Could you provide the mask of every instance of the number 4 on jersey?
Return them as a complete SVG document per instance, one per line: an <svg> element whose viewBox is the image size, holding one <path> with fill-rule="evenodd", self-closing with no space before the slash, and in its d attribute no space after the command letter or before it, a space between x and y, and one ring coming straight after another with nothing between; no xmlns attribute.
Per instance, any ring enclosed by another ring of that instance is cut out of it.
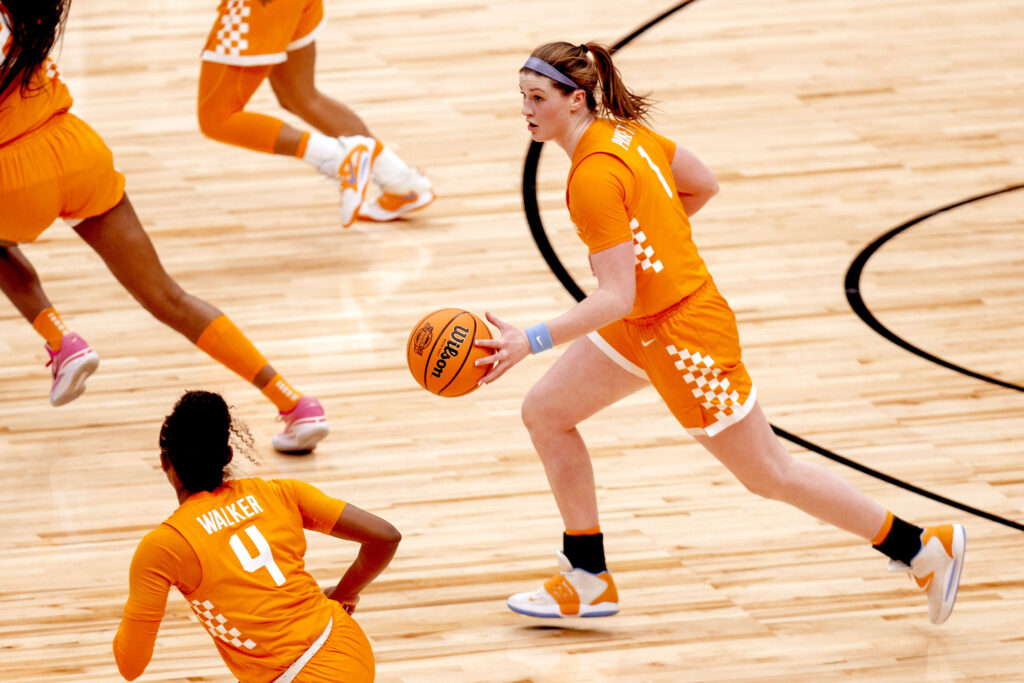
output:
<svg viewBox="0 0 1024 683"><path fill-rule="evenodd" d="M283 585L286 579L274 560L271 548L264 537L254 524L244 529L259 553L254 557L250 556L248 551L237 534L233 534L229 540L230 545L241 563L244 570L251 573L263 568L267 569L278 587Z"/></svg>

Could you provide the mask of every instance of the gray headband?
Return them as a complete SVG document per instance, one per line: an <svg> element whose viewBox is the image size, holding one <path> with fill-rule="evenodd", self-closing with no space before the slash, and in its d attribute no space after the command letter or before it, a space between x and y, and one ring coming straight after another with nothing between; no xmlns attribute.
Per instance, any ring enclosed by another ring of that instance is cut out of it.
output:
<svg viewBox="0 0 1024 683"><path fill-rule="evenodd" d="M570 87L574 89L583 89L564 74L546 62L537 57L531 56L526 61L523 68L532 70L550 78L562 84Z"/></svg>

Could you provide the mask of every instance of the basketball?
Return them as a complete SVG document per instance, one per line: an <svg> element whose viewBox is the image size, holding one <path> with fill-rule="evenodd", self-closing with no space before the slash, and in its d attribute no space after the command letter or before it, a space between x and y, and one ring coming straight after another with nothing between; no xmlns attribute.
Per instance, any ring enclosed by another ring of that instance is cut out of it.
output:
<svg viewBox="0 0 1024 683"><path fill-rule="evenodd" d="M465 395L478 388L478 381L487 373L491 366L475 366L475 360L491 355L492 350L474 346L475 339L492 339L490 330L481 318L468 311L447 307L428 314L414 326L407 341L407 361L409 369L418 383L430 392L443 397L453 397Z"/></svg>

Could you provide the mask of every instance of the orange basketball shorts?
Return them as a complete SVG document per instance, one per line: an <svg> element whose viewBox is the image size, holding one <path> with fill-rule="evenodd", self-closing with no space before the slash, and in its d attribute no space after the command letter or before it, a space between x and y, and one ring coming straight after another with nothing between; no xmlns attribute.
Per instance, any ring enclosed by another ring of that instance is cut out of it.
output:
<svg viewBox="0 0 1024 683"><path fill-rule="evenodd" d="M287 61L287 52L299 49L312 43L324 22L322 0L273 0L265 3L260 0L222 0L218 9L218 15L201 56L202 60L236 66L255 66L281 63Z"/></svg>
<svg viewBox="0 0 1024 683"><path fill-rule="evenodd" d="M358 623L336 602L332 602L333 627L330 634L324 644L294 678L294 683L332 683L344 681L346 683L371 683L375 676L375 663L370 643Z"/></svg>
<svg viewBox="0 0 1024 683"><path fill-rule="evenodd" d="M748 414L757 399L755 389L743 363L734 313L709 277L694 293L668 309L650 317L620 320L587 335L615 363L634 374L649 380L687 432L713 437Z"/></svg>
<svg viewBox="0 0 1024 683"><path fill-rule="evenodd" d="M17 243L33 241L58 218L77 221L103 214L118 204L124 195L125 178L114 168L112 154L98 134L86 123L72 114L64 113L53 117L39 128L0 147L0 240Z"/></svg>

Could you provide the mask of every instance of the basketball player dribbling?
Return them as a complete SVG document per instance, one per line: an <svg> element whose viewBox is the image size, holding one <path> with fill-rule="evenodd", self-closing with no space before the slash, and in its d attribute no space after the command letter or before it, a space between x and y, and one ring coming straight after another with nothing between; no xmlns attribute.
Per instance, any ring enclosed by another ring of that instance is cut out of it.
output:
<svg viewBox="0 0 1024 683"><path fill-rule="evenodd" d="M369 640L352 617L362 590L387 567L402 537L392 525L377 516L329 496L310 485L297 480L225 479L236 448L246 449L253 445L246 429L234 420L221 395L195 390L184 394L164 421L160 434L161 466L179 501L178 509L141 540L131 563L128 599L113 646L117 668L127 680L138 678L149 664L171 585L177 587L215 643L221 656L235 677L245 682L366 683L374 680L374 658ZM357 557L336 585L322 592L303 564L306 550L305 528L361 544Z"/></svg>
<svg viewBox="0 0 1024 683"><path fill-rule="evenodd" d="M691 238L690 219L718 192L715 177L692 153L644 126L649 101L626 89L607 49L597 44L549 43L535 49L519 73L522 108L533 141L555 141L571 159L566 196L570 215L587 250L599 288L567 312L550 321L521 330L487 313L500 332L498 339L477 341L494 352L476 364L498 363L481 381L492 382L523 358L562 343L573 343L525 397L521 414L543 464L565 526L559 573L535 591L510 596L510 609L534 617L608 616L619 612L617 589L606 565L591 460L576 424L643 387L652 384L682 426L754 493L789 504L864 539L890 558L891 568L907 570L928 596L930 621L940 624L948 618L956 597L965 551L965 531L959 523L921 528L898 518L829 469L792 458L775 436L756 399L755 389L742 361L735 318L712 279Z"/></svg>
<svg viewBox="0 0 1024 683"><path fill-rule="evenodd" d="M406 165L390 148L375 140L361 118L345 105L321 93L314 84L316 37L324 22L322 0L221 0L216 20L203 50L198 99L199 128L212 139L257 151L299 157L339 184L341 222L346 228L357 218L373 221L389 221L426 206L435 199L430 181L419 171ZM318 130L304 133L274 117L244 110L260 84L268 77L280 105ZM380 187L380 195L372 200L364 200L370 178Z"/></svg>
<svg viewBox="0 0 1024 683"><path fill-rule="evenodd" d="M272 440L276 449L288 452L310 451L329 431L323 408L315 397L301 395L282 377L232 321L214 306L183 291L164 269L125 192L125 178L115 169L110 151L93 129L69 111L73 101L55 63L46 57L63 28L70 0L0 0L0 155L0 289L45 340L53 378L49 401L58 407L82 395L87 377L98 368L99 357L82 337L68 329L43 290L37 274L19 245L32 242L58 218L63 218L101 256L115 277L150 313L257 388L275 405L286 428Z"/></svg>

